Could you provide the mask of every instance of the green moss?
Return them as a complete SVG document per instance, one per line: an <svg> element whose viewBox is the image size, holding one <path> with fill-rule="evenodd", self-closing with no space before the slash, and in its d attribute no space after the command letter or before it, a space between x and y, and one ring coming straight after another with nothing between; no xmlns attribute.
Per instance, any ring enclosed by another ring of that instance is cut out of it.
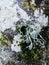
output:
<svg viewBox="0 0 49 65"><path fill-rule="evenodd" d="M49 0L44 0L45 4L44 5L45 9L44 10L44 15L45 13L48 17L49 15Z"/></svg>
<svg viewBox="0 0 49 65"><path fill-rule="evenodd" d="M0 41L2 45L10 46L11 44L11 42L6 39L2 33L0 36Z"/></svg>
<svg viewBox="0 0 49 65"><path fill-rule="evenodd" d="M11 61L7 61L9 62L5 65L17 65L13 62Z"/></svg>
<svg viewBox="0 0 49 65"><path fill-rule="evenodd" d="M40 5L42 1L43 0L35 0L35 4L38 6L40 6Z"/></svg>
<svg viewBox="0 0 49 65"><path fill-rule="evenodd" d="M19 33L20 33L20 27L16 27L16 32Z"/></svg>
<svg viewBox="0 0 49 65"><path fill-rule="evenodd" d="M18 55L18 60L22 61L20 60L22 60L27 63L32 63L34 61L32 60L36 61L34 60L40 60L44 57L43 56L42 50L35 49L37 50L33 49L32 50L28 50L24 52L26 53L22 52L24 53Z"/></svg>
<svg viewBox="0 0 49 65"><path fill-rule="evenodd" d="M44 11L44 15L45 13L48 17L49 15L49 7L46 7Z"/></svg>

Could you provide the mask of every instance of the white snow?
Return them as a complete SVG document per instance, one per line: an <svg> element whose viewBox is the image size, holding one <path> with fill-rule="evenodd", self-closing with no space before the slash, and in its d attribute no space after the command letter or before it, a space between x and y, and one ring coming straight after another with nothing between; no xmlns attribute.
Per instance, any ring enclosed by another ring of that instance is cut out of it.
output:
<svg viewBox="0 0 49 65"><path fill-rule="evenodd" d="M44 27L48 25L48 16L45 16L45 14L43 14L43 10L41 8L39 12L39 8L35 10L34 13L36 23L32 22L35 24L31 27L35 29L35 31L39 33L41 31L42 27Z"/></svg>
<svg viewBox="0 0 49 65"><path fill-rule="evenodd" d="M34 16L37 17L41 16L43 14L43 10L38 8L34 11Z"/></svg>
<svg viewBox="0 0 49 65"><path fill-rule="evenodd" d="M0 0L0 23L1 27L0 25L0 31L4 31L5 29L12 28L14 26L14 22L16 22L22 18L22 19L27 20L28 20L28 16L26 12L19 7L18 3L17 2L15 6L14 1L16 0ZM21 14L20 15L19 17L17 13Z"/></svg>
<svg viewBox="0 0 49 65"><path fill-rule="evenodd" d="M14 36L13 44L11 46L12 51L19 52L21 51L21 49L19 45L18 47L21 35L17 34L19 35Z"/></svg>
<svg viewBox="0 0 49 65"><path fill-rule="evenodd" d="M34 11L34 16L37 17L36 19L41 26L42 27L43 26L47 26L48 22L48 16L45 16L45 14L43 14L43 10L41 8L39 11L39 8Z"/></svg>
<svg viewBox="0 0 49 65"><path fill-rule="evenodd" d="M47 26L48 22L48 17L44 16L46 15L42 15L40 16L39 16L38 20L41 26Z"/></svg>
<svg viewBox="0 0 49 65"><path fill-rule="evenodd" d="M35 5L35 0L31 0L33 2L31 3Z"/></svg>

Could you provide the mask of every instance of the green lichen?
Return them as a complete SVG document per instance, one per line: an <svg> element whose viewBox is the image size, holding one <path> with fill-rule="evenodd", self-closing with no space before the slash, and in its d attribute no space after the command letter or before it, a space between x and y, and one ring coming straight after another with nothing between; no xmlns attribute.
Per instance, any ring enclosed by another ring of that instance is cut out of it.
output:
<svg viewBox="0 0 49 65"><path fill-rule="evenodd" d="M26 26L23 26L23 24L20 29L20 30L22 32L22 34L19 33L20 35L22 35L21 39L23 40L20 43L19 45L21 47L21 50L22 50L22 54L18 54L18 57L17 57L20 62L22 60L25 61L27 63L31 62L32 63L33 60L41 60L43 58L43 51L41 50L41 47L39 46L40 45L40 42L39 41L42 40L38 38L38 36L35 36L33 37L33 35L30 35L31 32L30 32L31 30L30 30L31 28L28 27ZM33 44L32 49L29 49L29 46L30 46L32 40L32 44ZM31 41L30 41L31 38ZM25 30L25 32L24 31ZM33 30L32 31L33 32ZM25 33L25 34L24 33Z"/></svg>
<svg viewBox="0 0 49 65"><path fill-rule="evenodd" d="M11 42L7 40L5 36L2 34L0 36L0 42L2 45L9 46L11 45Z"/></svg>

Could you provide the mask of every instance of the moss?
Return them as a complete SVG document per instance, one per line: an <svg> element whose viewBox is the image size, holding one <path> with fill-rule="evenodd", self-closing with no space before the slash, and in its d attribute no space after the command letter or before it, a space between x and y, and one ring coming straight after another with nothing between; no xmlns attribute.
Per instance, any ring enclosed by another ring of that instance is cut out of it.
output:
<svg viewBox="0 0 49 65"><path fill-rule="evenodd" d="M44 5L45 9L44 10L44 15L45 13L48 17L49 15L49 0L44 0L45 4Z"/></svg>
<svg viewBox="0 0 49 65"><path fill-rule="evenodd" d="M46 5L49 5L49 0L44 0Z"/></svg>
<svg viewBox="0 0 49 65"><path fill-rule="evenodd" d="M32 10L33 12L36 8L36 5L31 3L33 2L30 0L25 0L27 1L23 0L22 3L22 7L28 11Z"/></svg>
<svg viewBox="0 0 49 65"><path fill-rule="evenodd" d="M48 17L49 15L49 7L47 7L46 9L45 7L44 14L46 14Z"/></svg>
<svg viewBox="0 0 49 65"><path fill-rule="evenodd" d="M40 5L42 1L43 0L35 0L35 4L38 6L40 6Z"/></svg>
<svg viewBox="0 0 49 65"><path fill-rule="evenodd" d="M49 41L49 25L47 26L42 29L43 31L40 32L40 33L42 36L46 41L45 47L48 49Z"/></svg>
<svg viewBox="0 0 49 65"><path fill-rule="evenodd" d="M11 61L7 61L9 62L5 65L17 65L13 62Z"/></svg>
<svg viewBox="0 0 49 65"><path fill-rule="evenodd" d="M6 39L3 34L0 36L0 41L2 45L10 46L11 44L11 42L7 40Z"/></svg>
<svg viewBox="0 0 49 65"><path fill-rule="evenodd" d="M20 27L16 27L16 32L19 33L20 33Z"/></svg>
<svg viewBox="0 0 49 65"><path fill-rule="evenodd" d="M33 62L33 59L35 61L36 60L40 60L44 57L43 56L42 50L36 49L37 50L34 49L30 50L28 49L27 51L23 52L23 53L18 55L18 60L22 61L20 60L22 60L28 64L29 62L29 64Z"/></svg>

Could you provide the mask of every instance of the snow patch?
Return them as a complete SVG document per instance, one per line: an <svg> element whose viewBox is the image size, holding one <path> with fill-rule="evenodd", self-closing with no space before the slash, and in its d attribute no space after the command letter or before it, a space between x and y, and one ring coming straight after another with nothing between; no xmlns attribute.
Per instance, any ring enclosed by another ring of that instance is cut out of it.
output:
<svg viewBox="0 0 49 65"><path fill-rule="evenodd" d="M18 47L21 35L17 34L19 35L14 36L13 44L11 44L11 47L12 51L19 52L21 51L21 49L19 45Z"/></svg>

